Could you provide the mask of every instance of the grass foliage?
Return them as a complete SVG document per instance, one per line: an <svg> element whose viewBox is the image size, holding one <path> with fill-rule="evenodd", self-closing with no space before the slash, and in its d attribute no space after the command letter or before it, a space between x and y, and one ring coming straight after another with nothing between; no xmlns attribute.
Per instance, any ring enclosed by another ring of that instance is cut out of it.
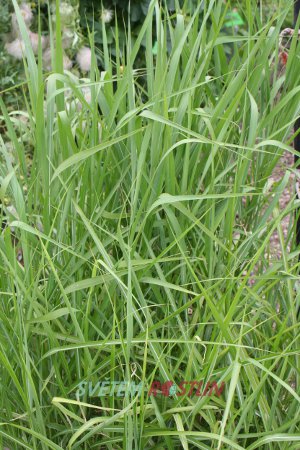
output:
<svg viewBox="0 0 300 450"><path fill-rule="evenodd" d="M100 73L93 58L90 79L79 79L71 73L63 72L59 13L52 36L55 72L48 74L42 72L41 51L36 63L16 0L13 0L26 48L24 62L27 78L23 96L28 110L8 112L2 100L0 104L5 133L0 139L2 220L8 221L0 237L0 448L37 450L88 449L298 449L300 444L299 423L299 325L296 314L300 296L297 281L299 249L295 249L292 220L287 237L282 234L281 221L299 206L293 197L283 210L279 208L279 198L289 182L289 172L277 183L270 184L269 177L284 151L293 153L291 129L299 111L300 46L294 36L285 72L278 70L279 32L292 4L288 2L263 23L252 0L246 0L247 35L219 36L226 14L221 1L204 1L204 19L199 23L200 3L192 18L165 14L154 0L136 41L132 43L129 29L124 59L111 59L103 26L103 54L106 69ZM76 397L77 384L81 381L142 381L149 386L153 380L196 380L226 382L222 396L148 396L146 389L142 396ZM270 259L270 236L278 230L282 256ZM137 70L134 66L143 41L145 45L146 68ZM224 51L224 44L232 46L234 55L229 62ZM157 35L157 55L153 54L153 26ZM167 39L172 40L172 53L167 50ZM22 261L15 255L22 250ZM94 54L92 29L90 39Z"/></svg>

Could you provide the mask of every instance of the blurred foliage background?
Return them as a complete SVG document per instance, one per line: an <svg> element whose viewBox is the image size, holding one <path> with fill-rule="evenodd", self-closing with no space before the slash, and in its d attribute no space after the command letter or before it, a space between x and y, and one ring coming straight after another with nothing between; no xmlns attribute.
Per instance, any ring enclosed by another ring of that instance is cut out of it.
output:
<svg viewBox="0 0 300 450"><path fill-rule="evenodd" d="M103 25L106 29L106 36L112 57L116 54L115 40L117 24L121 54L126 42L128 27L130 26L132 42L138 34L146 16L150 0L102 0L67 0L60 2L60 7L63 12L65 32L69 33L70 43L67 53L69 58L74 61L79 48L84 45L89 45L88 30L94 30L94 37L99 67L103 66L102 52L103 34ZM3 96L3 90L8 109L19 109L21 100L20 89L13 89L24 81L23 63L9 55L5 49L5 45L11 37L11 16L13 12L12 1L0 1L0 91ZM247 34L246 8L247 0L239 1L222 1L228 12L228 21L221 33ZM34 17L31 30L37 31L38 13L40 9L43 32L47 35L49 31L49 10L55 13L55 0L50 0L50 4L45 0L33 2L26 2L31 7ZM188 21L198 4L198 0L163 0L164 11L176 17L176 12L180 11ZM274 1L257 1L257 9L256 13L260 15L263 24L264 17L268 17L276 12L278 8L284 6L284 1L280 0ZM293 20L292 11L285 25L291 27ZM141 68L144 64L144 56L141 52L138 63ZM232 48L228 46L225 50L230 59ZM78 68L75 63L72 70L78 73ZM155 54L155 35L153 39L154 45L153 51ZM20 4L24 3L24 0L19 0Z"/></svg>

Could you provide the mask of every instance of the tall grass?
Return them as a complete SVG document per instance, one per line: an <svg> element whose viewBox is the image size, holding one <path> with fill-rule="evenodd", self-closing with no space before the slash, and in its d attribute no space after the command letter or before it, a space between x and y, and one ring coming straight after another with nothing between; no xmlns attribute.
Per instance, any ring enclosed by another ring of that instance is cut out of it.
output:
<svg viewBox="0 0 300 450"><path fill-rule="evenodd" d="M105 72L97 68L92 33L91 43L94 56L89 80L63 71L58 12L53 40L55 72L43 74L40 55L36 63L16 1L13 0L26 48L24 61L27 78L24 96L28 121L21 134L17 112L8 112L4 102L0 103L7 134L0 138L2 219L8 221L0 237L1 290L0 313L0 447L12 449L226 449L299 449L299 326L296 315L299 304L298 269L299 250L293 246L294 232L292 220L287 237L282 234L281 221L299 206L293 197L284 209L279 208L279 198L288 184L291 170L276 184L268 180L284 151L293 153L291 129L299 111L300 47L294 36L285 73L278 72L279 32L293 2L287 3L263 24L255 1L246 0L247 35L221 34L226 12L221 1L202 2L191 18L183 12L170 17L153 0L138 39L121 48L117 37L117 61L111 59L103 32ZM222 396L148 396L148 389L153 380L176 382L193 380L226 382ZM145 389L140 396L132 393L93 398L76 395L79 382L124 381L144 382ZM278 230L282 257L270 259L270 236ZM137 70L134 62L140 52L145 52L146 68ZM153 55L153 27L157 33L157 55ZM225 45L233 47L233 58L226 58ZM83 88L90 88L91 102L86 101ZM16 256L16 250L22 250L22 264Z"/></svg>

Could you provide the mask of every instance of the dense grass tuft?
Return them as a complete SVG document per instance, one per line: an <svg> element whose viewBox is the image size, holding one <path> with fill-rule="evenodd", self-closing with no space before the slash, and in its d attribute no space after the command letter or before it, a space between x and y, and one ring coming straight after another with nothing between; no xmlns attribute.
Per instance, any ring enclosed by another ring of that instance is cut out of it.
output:
<svg viewBox="0 0 300 450"><path fill-rule="evenodd" d="M285 237L280 223L299 206L293 197L284 209L279 207L280 196L290 181L291 168L278 183L268 181L283 152L292 152L292 126L299 113L300 48L295 36L291 42L286 70L278 70L279 34L292 1L263 24L253 2L247 0L248 33L243 37L220 34L226 15L221 2L205 1L204 18L200 24L199 7L192 18L179 14L169 18L153 0L138 39L132 43L129 31L126 49L118 48L116 62L110 57L103 34L105 70L99 71L93 56L90 78L80 79L63 69L58 13L56 35L52 34L55 72L43 74L40 54L36 63L17 2L13 0L26 46L24 100L27 110L9 112L0 99L5 134L0 138L2 219L7 224L0 237L1 292L0 313L0 447L14 449L206 449L299 449L299 324L296 316L299 293L297 282L299 248L295 250L293 220ZM147 395L152 381L196 381L226 383L221 395ZM79 382L121 381L144 382L143 395L75 396ZM270 238L278 230L282 256L270 257ZM141 51L145 52L146 68L135 70L135 60ZM153 54L153 26L157 31L157 55ZM234 56L228 61L223 45L230 45ZM167 36L173 47L168 51Z"/></svg>

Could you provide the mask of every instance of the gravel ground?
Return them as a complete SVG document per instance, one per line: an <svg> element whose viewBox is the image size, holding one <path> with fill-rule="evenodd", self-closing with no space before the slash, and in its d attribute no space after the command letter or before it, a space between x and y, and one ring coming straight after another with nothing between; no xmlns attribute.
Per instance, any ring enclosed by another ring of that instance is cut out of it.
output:
<svg viewBox="0 0 300 450"><path fill-rule="evenodd" d="M281 180L285 174L288 168L293 166L294 162L294 156L288 152L285 152L273 172L271 179L273 182L277 182ZM280 210L283 210L287 205L294 194L295 188L294 180L295 178L291 172L289 183L282 195L279 202ZM271 237L270 242L270 255L272 259L280 259L282 255L281 247L279 237L276 230ZM281 225L283 232L285 240L287 238L290 222L294 218L290 216L287 216L282 220ZM290 249L288 244L289 251Z"/></svg>

